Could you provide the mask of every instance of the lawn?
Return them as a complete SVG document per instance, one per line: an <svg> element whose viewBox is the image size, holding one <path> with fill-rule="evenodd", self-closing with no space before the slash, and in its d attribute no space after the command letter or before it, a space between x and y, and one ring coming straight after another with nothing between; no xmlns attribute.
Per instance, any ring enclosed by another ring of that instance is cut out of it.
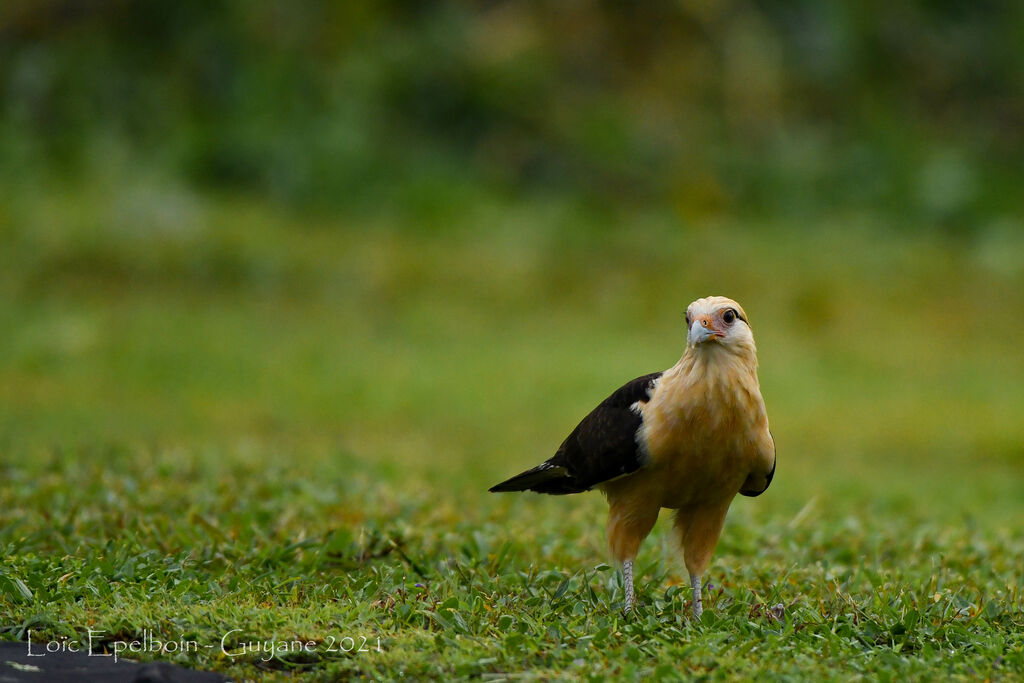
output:
<svg viewBox="0 0 1024 683"><path fill-rule="evenodd" d="M341 217L283 211L263 202L201 195L139 179L137 188L92 187L4 196L0 220L0 637L37 643L93 640L97 648L160 640L164 651L137 653L251 680L438 677L800 679L1011 679L1024 675L1024 438L1020 427L1024 408L1024 241L998 226L959 236L872 215L839 215L813 226L723 215L693 226L658 211L603 212L566 200L470 200L464 212ZM663 520L642 548L637 565L639 610L624 617L619 573L607 564L601 494L566 497L487 494L486 487L548 457L578 419L624 380L672 365L683 351L685 304L706 294L726 294L745 305L758 342L762 387L778 448L778 475L766 496L735 502L711 567L704 617L691 620L685 573Z"/></svg>

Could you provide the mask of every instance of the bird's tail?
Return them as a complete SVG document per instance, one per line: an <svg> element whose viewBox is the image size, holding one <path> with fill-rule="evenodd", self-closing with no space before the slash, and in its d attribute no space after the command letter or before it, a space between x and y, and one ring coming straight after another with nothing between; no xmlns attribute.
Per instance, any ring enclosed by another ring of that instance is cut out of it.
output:
<svg viewBox="0 0 1024 683"><path fill-rule="evenodd" d="M511 492L532 490L540 493L557 494L577 493L585 489L580 489L565 467L545 462L538 466L517 475L490 488L489 492Z"/></svg>

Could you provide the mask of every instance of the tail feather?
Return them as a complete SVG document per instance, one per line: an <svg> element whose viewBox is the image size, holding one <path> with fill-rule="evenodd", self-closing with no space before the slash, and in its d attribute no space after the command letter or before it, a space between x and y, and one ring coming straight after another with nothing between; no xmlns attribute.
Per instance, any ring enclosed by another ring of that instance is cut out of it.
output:
<svg viewBox="0 0 1024 683"><path fill-rule="evenodd" d="M569 473L566 467L547 462L517 475L490 488L489 492L506 492L525 491L529 490L541 493L556 494L565 494L581 492L585 489L579 487L577 483Z"/></svg>

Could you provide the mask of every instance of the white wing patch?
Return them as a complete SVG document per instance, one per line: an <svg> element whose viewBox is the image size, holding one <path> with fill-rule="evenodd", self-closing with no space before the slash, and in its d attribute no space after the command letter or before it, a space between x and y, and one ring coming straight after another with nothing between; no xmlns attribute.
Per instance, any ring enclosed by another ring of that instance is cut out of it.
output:
<svg viewBox="0 0 1024 683"><path fill-rule="evenodd" d="M636 442L638 447L639 460L642 467L650 464L651 460L651 456L647 446L646 429L646 425L643 419L643 409L654 395L662 378L663 377L659 376L653 380L647 390L647 400L637 401L630 406L630 410L641 416L641 424L634 436Z"/></svg>
<svg viewBox="0 0 1024 683"><path fill-rule="evenodd" d="M637 401L630 405L630 410L639 415L643 415L642 409L651 399L662 377L659 377L652 380L647 390L647 399Z"/></svg>

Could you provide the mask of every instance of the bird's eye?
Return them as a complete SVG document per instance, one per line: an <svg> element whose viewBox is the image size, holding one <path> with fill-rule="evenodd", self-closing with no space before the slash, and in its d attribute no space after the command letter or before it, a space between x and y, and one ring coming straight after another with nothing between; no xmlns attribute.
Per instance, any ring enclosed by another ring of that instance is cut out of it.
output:
<svg viewBox="0 0 1024 683"><path fill-rule="evenodd" d="M691 325L691 320L689 312L687 311L685 315L686 325L688 329Z"/></svg>
<svg viewBox="0 0 1024 683"><path fill-rule="evenodd" d="M723 315L723 321L727 324L731 324L735 321L736 317L736 312L732 309L727 309Z"/></svg>

